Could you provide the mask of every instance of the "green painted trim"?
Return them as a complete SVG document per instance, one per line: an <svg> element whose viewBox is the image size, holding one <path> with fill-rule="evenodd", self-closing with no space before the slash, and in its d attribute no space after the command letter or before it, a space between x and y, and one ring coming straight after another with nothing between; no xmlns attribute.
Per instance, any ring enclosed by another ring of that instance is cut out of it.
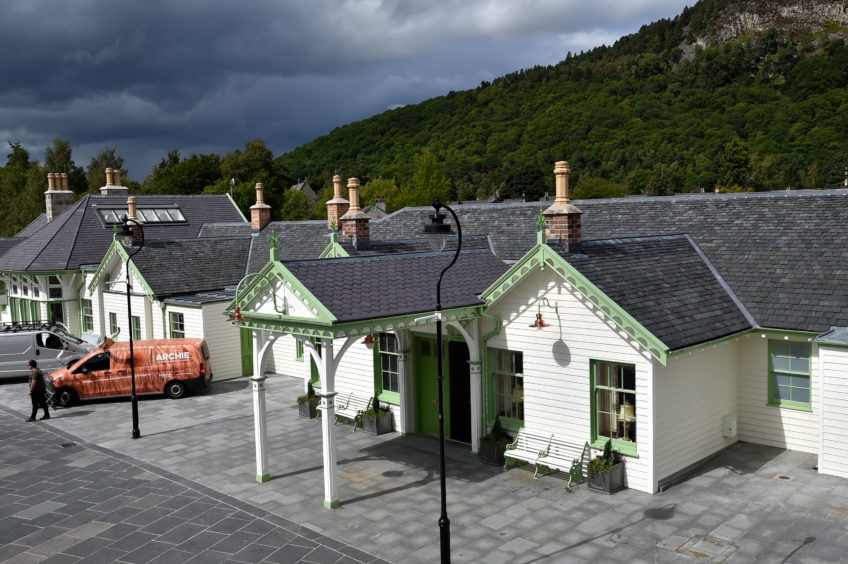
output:
<svg viewBox="0 0 848 564"><path fill-rule="evenodd" d="M714 340L701 343L669 352L669 358L680 356L684 354L718 345L730 341L739 339L743 337L750 336L755 333L759 329L750 329L740 332L725 336Z"/></svg>
<svg viewBox="0 0 848 564"><path fill-rule="evenodd" d="M622 330L633 338L663 365L667 364L669 349L663 342L649 331L613 300L598 288L574 267L547 245L538 244L487 289L480 298L486 300L489 308L505 296L511 288L536 269L542 270L548 265L592 304L602 311Z"/></svg>
<svg viewBox="0 0 848 564"><path fill-rule="evenodd" d="M244 222L248 222L248 220L229 193L226 193L227 196L229 200L240 216Z"/></svg>
<svg viewBox="0 0 848 564"><path fill-rule="evenodd" d="M106 270L108 264L112 257L118 255L122 263L122 270L126 270L125 266L130 257L121 243L114 239L93 275L88 287L89 295L95 290L98 282ZM136 265L133 261L129 261L131 272L140 283L149 299L156 301L156 296L152 289L141 274Z"/></svg>
<svg viewBox="0 0 848 564"><path fill-rule="evenodd" d="M813 357L812 344L808 342L769 339L767 350L768 374L768 390L767 405L775 407L797 410L801 411L812 412L811 402L813 393L812 380L812 367ZM806 376L809 380L810 385L809 390L810 402L802 402L790 400L781 400L776 398L777 385L773 363L773 348L775 344L787 342L802 345L808 347L808 371L803 373L799 372L779 371L784 374Z"/></svg>
<svg viewBox="0 0 848 564"><path fill-rule="evenodd" d="M813 342L820 347L825 347L843 349L848 349L848 343L835 343L819 341Z"/></svg>
<svg viewBox="0 0 848 564"><path fill-rule="evenodd" d="M323 505L324 509L335 509L340 507L341 506L341 502L337 500L327 501L329 500L324 500Z"/></svg>
<svg viewBox="0 0 848 564"><path fill-rule="evenodd" d="M245 305L263 291L272 283L274 278L289 289L317 318L308 320L312 322L322 322L330 325L338 319L317 299L306 286L302 283L280 262L269 262L260 272L247 277L252 277L245 288L230 302L225 310L227 314L231 313L235 307L241 307L243 315L248 316L262 315L245 309ZM288 316L277 315L279 319Z"/></svg>
<svg viewBox="0 0 848 564"><path fill-rule="evenodd" d="M591 436L590 447L598 449L603 449L604 445L608 439L612 441L613 449L621 453L631 456L638 456L638 442L625 441L620 439L601 436L598 435L596 415L597 413L597 403L595 390L596 372L596 368L598 364L602 363L633 366L635 379L636 364L592 358L590 361L590 421ZM638 406L639 395L634 381L634 393ZM635 414L636 405L634 405L634 412Z"/></svg>
<svg viewBox="0 0 848 564"><path fill-rule="evenodd" d="M481 367L482 391L481 407L483 422L483 429L486 430L494 424L494 416L492 416L492 410L486 399L491 392L492 384L488 376L490 368L490 361L488 353L488 341L502 331L503 325L502 319L485 311L481 311L481 317L492 320L496 326L492 330L481 337L480 342L480 356L482 363Z"/></svg>
<svg viewBox="0 0 848 564"><path fill-rule="evenodd" d="M4 275L15 276L49 275L59 275L91 272L90 270L80 269L69 269L71 270L66 270L44 271L40 270L28 271L0 270L0 274Z"/></svg>
<svg viewBox="0 0 848 564"><path fill-rule="evenodd" d="M334 240L333 239L321 253L318 258L320 259L327 258L346 258L350 256L347 252L339 243Z"/></svg>
<svg viewBox="0 0 848 564"><path fill-rule="evenodd" d="M240 326L253 329L274 331L311 337L334 338L353 336L364 336L369 333L412 329L433 325L435 321L416 323L413 321L428 312L421 312L399 316L382 318L339 324L329 324L312 319L290 317L279 315L243 312L245 319ZM482 312L481 306L471 306L443 311L443 322L471 319L481 316Z"/></svg>
<svg viewBox="0 0 848 564"><path fill-rule="evenodd" d="M271 477L269 474L257 474L256 477L256 482L261 483L262 483L270 481Z"/></svg>
<svg viewBox="0 0 848 564"><path fill-rule="evenodd" d="M755 333L762 333L771 336L782 336L808 338L814 338L821 333L797 330L774 329L761 327L750 330Z"/></svg>

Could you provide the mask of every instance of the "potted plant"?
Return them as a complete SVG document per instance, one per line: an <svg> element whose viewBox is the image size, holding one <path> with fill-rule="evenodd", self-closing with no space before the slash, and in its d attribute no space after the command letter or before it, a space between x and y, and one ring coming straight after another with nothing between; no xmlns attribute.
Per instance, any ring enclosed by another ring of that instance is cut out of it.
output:
<svg viewBox="0 0 848 564"><path fill-rule="evenodd" d="M298 407L300 416L312 419L316 418L317 414L317 407L320 403L320 399L316 394L311 382L307 382L307 393L297 398Z"/></svg>
<svg viewBox="0 0 848 564"><path fill-rule="evenodd" d="M369 434L378 435L394 431L393 419L393 415L388 405L381 404L377 397L374 397L369 408L361 413L362 430Z"/></svg>
<svg viewBox="0 0 848 564"><path fill-rule="evenodd" d="M481 461L487 464L498 466L504 466L504 454L506 447L512 440L510 436L504 431L500 424L498 415L497 415L489 433L481 436L478 456Z"/></svg>
<svg viewBox="0 0 848 564"><path fill-rule="evenodd" d="M624 467L624 463L617 452L612 449L612 440L607 440L604 446L603 453L591 459L588 465L588 476L587 487L591 490L601 492L607 494L612 494L624 488L624 480L625 476Z"/></svg>

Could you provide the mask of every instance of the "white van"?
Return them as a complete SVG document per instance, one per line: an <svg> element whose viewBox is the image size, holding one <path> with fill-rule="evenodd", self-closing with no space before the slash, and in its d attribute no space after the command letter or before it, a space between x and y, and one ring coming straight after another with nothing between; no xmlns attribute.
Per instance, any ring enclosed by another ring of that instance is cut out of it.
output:
<svg viewBox="0 0 848 564"><path fill-rule="evenodd" d="M92 350L93 346L72 335L62 324L2 323L0 327L0 378L25 376L29 374L28 361L32 359L37 361L40 369L47 374L56 369L78 360Z"/></svg>

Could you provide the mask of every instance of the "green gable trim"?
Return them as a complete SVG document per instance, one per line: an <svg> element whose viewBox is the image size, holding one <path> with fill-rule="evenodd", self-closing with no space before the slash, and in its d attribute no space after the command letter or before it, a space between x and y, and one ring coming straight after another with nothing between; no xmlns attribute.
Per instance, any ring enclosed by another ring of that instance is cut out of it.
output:
<svg viewBox="0 0 848 564"><path fill-rule="evenodd" d="M237 292L236 298L226 307L226 313L230 313L237 307L241 308L243 315L251 317L258 315L263 315L257 312L253 312L245 307L258 295L273 286L276 281L283 285L302 302L316 317L315 319L301 318L313 322L330 324L336 321L336 317L312 294L310 290L297 279L282 263L275 261L267 264L260 272L246 276L239 284L239 289L247 281L246 287ZM281 319L288 316L278 315L274 318Z"/></svg>
<svg viewBox="0 0 848 564"><path fill-rule="evenodd" d="M350 256L344 248L336 241L332 240L322 252L319 256L320 259L327 258L346 258Z"/></svg>
<svg viewBox="0 0 848 564"><path fill-rule="evenodd" d="M134 262L129 260L129 255L119 241L114 239L93 275L88 287L89 295L95 290L100 279L105 272L112 257L119 255L121 262L125 264L129 261L131 271L135 278L139 281L148 297L152 300L156 300L155 294L137 268Z"/></svg>
<svg viewBox="0 0 848 564"><path fill-rule="evenodd" d="M662 364L666 364L669 351L668 347L608 296L598 288L573 266L564 259L545 243L539 243L486 290L481 297L491 306L498 302L508 291L537 269L551 268L587 300L594 306L611 319L615 324L643 347Z"/></svg>
<svg viewBox="0 0 848 564"><path fill-rule="evenodd" d="M26 271L4 270L0 270L0 275L17 276L49 275L78 274L76 273L84 274L91 271L84 269L73 269L71 270L39 271Z"/></svg>
<svg viewBox="0 0 848 564"><path fill-rule="evenodd" d="M363 337L370 333L389 332L414 329L434 324L436 320L430 319L418 322L414 321L431 313L425 312L339 324L328 324L312 319L270 314L242 312L246 319L239 325L244 328L278 332L309 337L334 339L359 336ZM469 320L482 315L482 306L471 306L443 311L443 322Z"/></svg>
<svg viewBox="0 0 848 564"><path fill-rule="evenodd" d="M247 218L245 216L239 207L234 200L231 194L227 193L226 194L227 196L230 201L230 202L241 217L244 222L248 222Z"/></svg>

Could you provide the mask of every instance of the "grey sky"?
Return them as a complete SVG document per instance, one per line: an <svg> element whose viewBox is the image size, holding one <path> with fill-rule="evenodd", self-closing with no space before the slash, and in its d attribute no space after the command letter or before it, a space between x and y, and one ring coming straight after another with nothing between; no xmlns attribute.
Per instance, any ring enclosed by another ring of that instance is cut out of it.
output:
<svg viewBox="0 0 848 564"><path fill-rule="evenodd" d="M263 138L276 156L345 124L397 106L417 102L455 90L467 89L517 69L556 63L569 51L576 52L609 43L651 21L677 15L692 0L499 0L245 0L238 2L183 0L3 0L0 15L0 156L8 154L7 141L20 141L37 160L56 136L71 141L76 163L83 166L101 149L113 147L126 159L131 178L141 181L170 149L179 149L184 158L193 153L226 153L255 138Z"/></svg>

